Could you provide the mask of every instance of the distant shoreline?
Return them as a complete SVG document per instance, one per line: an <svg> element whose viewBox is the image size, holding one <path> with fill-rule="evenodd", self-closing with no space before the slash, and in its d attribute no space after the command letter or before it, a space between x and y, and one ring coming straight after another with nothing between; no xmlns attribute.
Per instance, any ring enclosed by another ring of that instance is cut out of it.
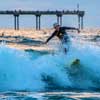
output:
<svg viewBox="0 0 100 100"><path fill-rule="evenodd" d="M34 29L36 28L21 28L18 30L13 29L15 28L0 28L0 30L4 30L7 31L5 30L9 31L7 30L20 31L24 31L22 30L27 31L37 31L50 30L54 30L51 28L42 28L39 30ZM87 32L100 32L100 28L85 28L82 30L80 31Z"/></svg>
<svg viewBox="0 0 100 100"><path fill-rule="evenodd" d="M53 31L52 29L42 29L37 31L36 29L25 29L15 30L10 28L8 29L1 28L3 29L0 28L0 42L4 42L5 41L7 46L23 50L32 50L45 51L49 51L54 49L52 47L48 47L48 45L41 45L50 35ZM80 31L83 32L78 35L88 36L91 35L96 36L96 35L100 36L100 29L85 29ZM56 41L57 41L56 37L53 41L53 42ZM75 33L76 31L75 32L73 31L72 33Z"/></svg>

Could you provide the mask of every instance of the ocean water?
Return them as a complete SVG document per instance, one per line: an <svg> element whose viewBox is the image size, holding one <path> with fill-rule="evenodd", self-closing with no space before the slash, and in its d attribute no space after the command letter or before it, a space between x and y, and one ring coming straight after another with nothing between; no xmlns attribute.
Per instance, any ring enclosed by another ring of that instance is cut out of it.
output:
<svg viewBox="0 0 100 100"><path fill-rule="evenodd" d="M0 47L0 100L100 100L100 47L97 45L91 44L91 42L88 42L77 39L73 38L75 39L72 39L72 43L69 50L67 54L64 53L60 51L59 50L53 53L44 52L30 51L22 51L12 48L7 47L6 44L1 44ZM79 59L79 63L75 62L76 59Z"/></svg>

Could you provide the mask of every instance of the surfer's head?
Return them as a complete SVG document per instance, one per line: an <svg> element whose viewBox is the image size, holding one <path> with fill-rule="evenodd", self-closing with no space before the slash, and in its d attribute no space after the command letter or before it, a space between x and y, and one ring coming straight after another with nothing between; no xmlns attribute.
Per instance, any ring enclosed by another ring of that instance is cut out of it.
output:
<svg viewBox="0 0 100 100"><path fill-rule="evenodd" d="M61 26L57 23L54 23L53 25L54 29L58 30L60 27Z"/></svg>

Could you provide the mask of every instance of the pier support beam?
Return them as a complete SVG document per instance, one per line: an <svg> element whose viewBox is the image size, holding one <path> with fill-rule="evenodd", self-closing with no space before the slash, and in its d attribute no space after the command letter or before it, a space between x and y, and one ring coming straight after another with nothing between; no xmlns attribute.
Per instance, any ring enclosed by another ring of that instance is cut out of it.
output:
<svg viewBox="0 0 100 100"><path fill-rule="evenodd" d="M15 30L19 30L19 15L14 15L14 28Z"/></svg>
<svg viewBox="0 0 100 100"><path fill-rule="evenodd" d="M57 22L61 27L62 25L62 15L57 15Z"/></svg>
<svg viewBox="0 0 100 100"><path fill-rule="evenodd" d="M19 16L17 16L17 30L19 30Z"/></svg>
<svg viewBox="0 0 100 100"><path fill-rule="evenodd" d="M62 14L60 17L60 24L62 27Z"/></svg>
<svg viewBox="0 0 100 100"><path fill-rule="evenodd" d="M84 27L83 22L83 15L81 18L81 29L85 28Z"/></svg>
<svg viewBox="0 0 100 100"><path fill-rule="evenodd" d="M36 30L38 30L38 16L36 14Z"/></svg>
<svg viewBox="0 0 100 100"><path fill-rule="evenodd" d="M41 28L41 17L39 15L39 31Z"/></svg>
<svg viewBox="0 0 100 100"><path fill-rule="evenodd" d="M14 14L14 28L16 31L16 22L17 24L16 20L16 16Z"/></svg>
<svg viewBox="0 0 100 100"><path fill-rule="evenodd" d="M41 16L40 15L36 15L36 30L40 30L41 28Z"/></svg>
<svg viewBox="0 0 100 100"><path fill-rule="evenodd" d="M80 22L80 16L78 14L78 28L81 29Z"/></svg>
<svg viewBox="0 0 100 100"><path fill-rule="evenodd" d="M79 29L83 29L84 28L83 21L83 16L78 15L78 27Z"/></svg>

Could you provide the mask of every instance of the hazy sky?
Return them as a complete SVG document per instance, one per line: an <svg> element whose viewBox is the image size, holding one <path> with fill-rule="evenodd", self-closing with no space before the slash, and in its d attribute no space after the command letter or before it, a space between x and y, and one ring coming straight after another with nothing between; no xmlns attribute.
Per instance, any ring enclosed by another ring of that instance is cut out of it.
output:
<svg viewBox="0 0 100 100"><path fill-rule="evenodd" d="M86 11L85 18L84 16L84 21L85 27L99 27L100 25L99 16L100 18L100 0L1 0L0 3L0 10L13 10L17 9L28 10L49 10L47 9L52 10L73 10L77 8L77 4L81 5L80 6L80 9ZM25 26L27 27L30 26L28 27L32 26L31 27L35 26L35 17L33 16L20 16L20 26ZM12 27L13 25L13 16L8 16L8 15L6 16L0 16L1 20L0 18L0 27L8 27L6 26ZM76 16L72 17L74 16L64 16L63 19L63 25L69 25L76 26L77 24L77 18ZM42 26L47 26L51 27L52 25L52 23L56 21L56 17L54 16L43 16L42 19ZM45 20L46 19L48 20Z"/></svg>

